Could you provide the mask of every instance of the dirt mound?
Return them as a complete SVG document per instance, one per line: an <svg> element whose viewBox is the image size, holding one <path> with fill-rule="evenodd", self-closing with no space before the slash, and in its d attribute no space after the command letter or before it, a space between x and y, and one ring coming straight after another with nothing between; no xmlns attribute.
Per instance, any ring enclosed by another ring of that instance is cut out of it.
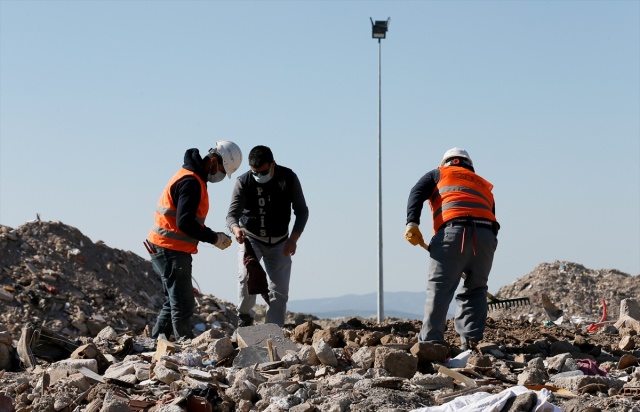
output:
<svg viewBox="0 0 640 412"><path fill-rule="evenodd" d="M0 225L0 283L3 287L0 291L0 321L11 333L15 340L19 337L21 324L33 322L70 338L81 336L94 336L106 326L110 326L120 333L130 332L139 335L147 325L153 326L155 319L164 299L161 280L153 271L150 261L128 251L111 248L101 241L94 242L74 227L58 222L32 221L14 229ZM234 306L213 297L198 295L199 308L208 312L194 319L195 324L206 322L219 322L223 328L231 329L234 314L227 308ZM212 319L210 313L221 315Z"/></svg>
<svg viewBox="0 0 640 412"><path fill-rule="evenodd" d="M604 269L598 270L588 269L579 264L565 261L539 264L533 271L519 279L510 285L504 286L495 294L497 298L506 299L521 298L528 297L531 302L530 306L492 312L493 318L510 317L527 317L531 319L546 319L548 315L543 308L543 295L546 295L554 306L561 310L565 321L583 322L600 320L604 310L602 300L605 300L608 319L617 319L619 315L620 304L623 299L640 297L640 276L632 276L614 269Z"/></svg>

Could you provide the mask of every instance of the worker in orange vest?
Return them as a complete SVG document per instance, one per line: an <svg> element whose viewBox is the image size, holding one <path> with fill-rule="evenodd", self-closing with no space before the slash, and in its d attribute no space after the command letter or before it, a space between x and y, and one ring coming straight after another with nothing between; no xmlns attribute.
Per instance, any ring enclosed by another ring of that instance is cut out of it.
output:
<svg viewBox="0 0 640 412"><path fill-rule="evenodd" d="M228 179L240 166L242 159L241 149L234 143L229 141L218 141L215 148L210 149L207 155L201 157L198 149L188 149L185 154L183 165L168 182L158 202L154 217L155 223L148 235L148 245L154 270L162 279L165 300L152 331L152 337L156 338L162 333L168 338L173 334L176 340L182 338L193 338L191 319L195 306L192 282L192 254L198 253L197 246L200 241L210 243L222 250L231 245L231 238L223 232L216 232L204 225L209 208L207 182L216 183L222 181L226 175Z"/></svg>
<svg viewBox="0 0 640 412"><path fill-rule="evenodd" d="M483 337L487 313L487 283L497 245L498 223L495 216L495 206L491 183L475 173L473 163L468 153L463 149L455 147L445 153L439 167L425 174L410 191L407 207L407 222L404 237L413 245L420 245L430 251L430 262L426 292L425 316L419 338L420 342L445 343L446 318L449 306L455 294L457 305L454 323L455 329L460 336L462 350L473 348ZM432 214L434 235L427 246L419 228L421 212L425 201L429 202ZM463 272L465 276L460 292L456 293Z"/></svg>

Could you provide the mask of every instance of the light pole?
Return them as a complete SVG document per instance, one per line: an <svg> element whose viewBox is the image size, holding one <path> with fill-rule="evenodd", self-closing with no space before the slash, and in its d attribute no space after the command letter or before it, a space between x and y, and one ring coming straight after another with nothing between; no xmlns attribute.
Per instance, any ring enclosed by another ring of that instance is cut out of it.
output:
<svg viewBox="0 0 640 412"><path fill-rule="evenodd" d="M380 324L384 319L384 296L383 281L382 228L382 164L381 141L381 48L381 40L386 38L386 33L388 30L390 19L380 21L376 20L375 22L370 18L372 26L372 38L378 40L378 101L378 297L377 320Z"/></svg>

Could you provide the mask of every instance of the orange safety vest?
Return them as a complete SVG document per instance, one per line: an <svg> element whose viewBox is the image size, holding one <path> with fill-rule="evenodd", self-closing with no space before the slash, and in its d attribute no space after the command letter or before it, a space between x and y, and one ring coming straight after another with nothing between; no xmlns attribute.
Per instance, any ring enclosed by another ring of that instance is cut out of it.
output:
<svg viewBox="0 0 640 412"><path fill-rule="evenodd" d="M494 198L492 192L493 184L471 171L461 167L445 166L440 168L440 178L433 193L429 199L429 203L432 211L434 228L435 233L446 222L456 218L466 217L470 216L477 219L496 221L494 213Z"/></svg>
<svg viewBox="0 0 640 412"><path fill-rule="evenodd" d="M193 172L186 169L182 168L172 177L166 186L159 200L154 215L155 224L151 229L148 238L152 244L165 248L195 254L197 253L197 248L198 240L189 236L178 229L176 218L177 208L173 201L170 191L172 186L180 179L186 176L192 176L196 177L201 186L200 197L200 202L196 214L196 219L203 227L209 208L209 201L206 184L198 175Z"/></svg>

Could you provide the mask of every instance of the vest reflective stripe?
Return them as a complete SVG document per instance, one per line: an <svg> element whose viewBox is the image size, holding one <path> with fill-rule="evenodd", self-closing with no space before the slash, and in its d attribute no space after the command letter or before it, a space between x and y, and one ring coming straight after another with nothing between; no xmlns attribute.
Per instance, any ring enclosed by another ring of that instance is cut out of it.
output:
<svg viewBox="0 0 640 412"><path fill-rule="evenodd" d="M174 210L168 209L167 208L157 207L155 212L166 216L176 217L178 211ZM206 218L196 217L196 221L202 225L204 225L205 219Z"/></svg>
<svg viewBox="0 0 640 412"><path fill-rule="evenodd" d="M176 182L186 176L194 176L200 184L200 201L196 213L196 221L203 226L209 209L209 201L205 182L195 173L186 169L180 169L170 180L166 186L158 202L154 215L155 224L151 229L148 238L151 243L164 248L185 252L193 254L197 253L198 240L186 234L178 229L176 220L177 208L171 196L171 188Z"/></svg>
<svg viewBox="0 0 640 412"><path fill-rule="evenodd" d="M182 234L163 229L157 226L153 226L151 230L158 234L158 235L176 240L178 240L192 244L197 244L198 242L197 240L185 234Z"/></svg>
<svg viewBox="0 0 640 412"><path fill-rule="evenodd" d="M491 190L493 185L473 172L464 168L445 166L440 168L440 178L432 195L429 200L433 215L434 233L446 222L456 218L471 216L475 218L496 221L495 215L493 214L494 200Z"/></svg>
<svg viewBox="0 0 640 412"><path fill-rule="evenodd" d="M177 213L176 213L177 211L166 208L161 207L157 207L155 211L160 214L161 214L169 216L173 216L175 217Z"/></svg>
<svg viewBox="0 0 640 412"><path fill-rule="evenodd" d="M439 189L432 195L432 199L439 194L448 192L453 191L462 191L471 194L471 195L483 198L488 204L492 201L489 199L485 198L483 194L475 190L462 186L450 186L448 187L444 187Z"/></svg>
<svg viewBox="0 0 640 412"><path fill-rule="evenodd" d="M442 212L452 208L465 208L469 209L480 208L484 208L491 211L485 204L472 202L452 202L443 206L437 210L433 213L434 217L439 216ZM449 220L451 219L446 219Z"/></svg>

